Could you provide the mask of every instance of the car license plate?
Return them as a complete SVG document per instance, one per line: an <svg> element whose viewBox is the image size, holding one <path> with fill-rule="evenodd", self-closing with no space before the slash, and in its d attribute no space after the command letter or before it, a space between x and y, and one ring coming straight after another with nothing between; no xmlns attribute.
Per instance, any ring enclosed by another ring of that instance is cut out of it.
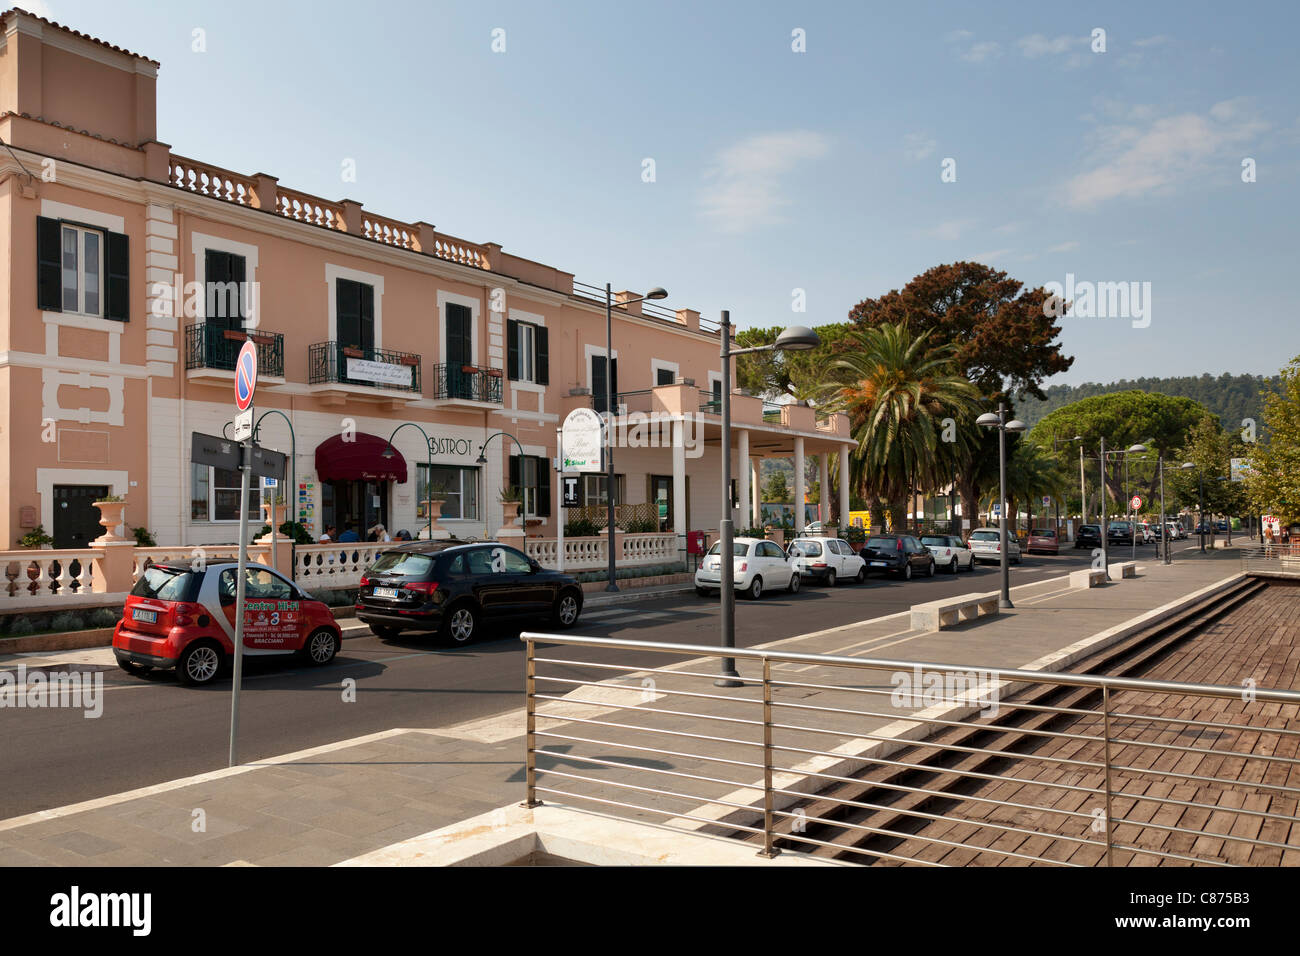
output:
<svg viewBox="0 0 1300 956"><path fill-rule="evenodd" d="M396 598L398 595L398 588L379 587L375 587L373 593L375 596L389 598Z"/></svg>
<svg viewBox="0 0 1300 956"><path fill-rule="evenodd" d="M882 567L886 566L886 561L872 561L870 566L877 567Z"/></svg>
<svg viewBox="0 0 1300 956"><path fill-rule="evenodd" d="M157 610L133 609L133 619L145 623L156 623L157 619Z"/></svg>

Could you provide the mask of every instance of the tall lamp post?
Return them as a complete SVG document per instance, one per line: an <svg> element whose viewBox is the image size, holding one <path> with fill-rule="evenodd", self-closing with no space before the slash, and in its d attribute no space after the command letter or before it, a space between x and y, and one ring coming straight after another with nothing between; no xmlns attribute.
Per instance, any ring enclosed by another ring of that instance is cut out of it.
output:
<svg viewBox="0 0 1300 956"><path fill-rule="evenodd" d="M395 455L392 443L393 438L403 427L415 427L423 436L425 441L428 469L426 484L426 516L428 520L428 536L432 541L432 509L431 505L432 497L432 444L427 433L421 426L413 422L405 422L397 426L390 435L385 450L380 456L387 460L391 460Z"/></svg>
<svg viewBox="0 0 1300 956"><path fill-rule="evenodd" d="M1201 554L1205 554L1205 529L1204 506L1204 476L1198 470L1198 534ZM1196 465L1191 462L1185 462L1180 466L1180 470L1187 471L1196 469Z"/></svg>
<svg viewBox="0 0 1300 956"><path fill-rule="evenodd" d="M1158 451L1158 466L1160 497L1160 546L1162 550L1162 560L1165 565L1171 564L1171 556L1170 543L1166 517L1166 507L1164 489L1163 462L1163 453ZM1138 444L1131 447L1128 451L1145 453L1151 449L1145 444Z"/></svg>
<svg viewBox="0 0 1300 956"><path fill-rule="evenodd" d="M1053 438L1053 455L1055 456L1058 444L1068 442L1083 442L1083 436L1077 435L1069 439ZM1056 529L1059 541L1059 501L1054 494L1055 508L1055 515ZM1081 523L1086 520L1083 516L1085 504L1081 498ZM1080 445L1081 462L1082 464L1082 445ZM1082 477L1082 468L1081 470L1081 479Z"/></svg>
<svg viewBox="0 0 1300 956"><path fill-rule="evenodd" d="M514 441L520 456L520 472L521 482L526 477L523 473L525 458L523 447L516 437L502 430L488 437L480 446L479 454L475 463L481 466L488 464L484 451L487 444L495 438L504 436ZM524 553L527 554L527 497L525 487L520 487L521 509L521 520L524 533Z"/></svg>
<svg viewBox="0 0 1300 956"><path fill-rule="evenodd" d="M735 648L735 631L734 614L735 606L733 549L734 533L731 499L731 359L739 355L770 351L807 351L821 344L818 335L808 327L792 326L782 331L773 344L733 350L730 345L730 326L729 310L721 313L720 337L721 341L720 355L722 368L721 395L722 504L719 543L722 647ZM720 687L735 687L742 686L733 658L722 658L720 677L713 682Z"/></svg>
<svg viewBox="0 0 1300 956"><path fill-rule="evenodd" d="M605 446L606 469L608 580L605 590L610 593L619 591L616 580L615 495L615 479L613 445L613 424L615 412L613 384L612 325L613 300L612 285L606 283L606 353L605 357L606 413ZM643 296L619 302L620 307L648 300L666 299L668 293L663 287L654 287Z"/></svg>
<svg viewBox="0 0 1300 956"><path fill-rule="evenodd" d="M977 425L997 428L999 436L1000 540L1001 594L999 600L999 608L1014 608L1009 593L1008 525L1006 486L1006 432L1018 433L1027 430L1025 423L1017 419L1006 421L1006 405L1000 402L997 413L985 413L976 420Z"/></svg>

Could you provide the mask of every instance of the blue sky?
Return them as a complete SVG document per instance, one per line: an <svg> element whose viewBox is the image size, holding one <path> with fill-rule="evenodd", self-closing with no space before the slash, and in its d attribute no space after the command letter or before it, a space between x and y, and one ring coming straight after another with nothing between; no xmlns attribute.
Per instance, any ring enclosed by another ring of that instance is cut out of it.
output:
<svg viewBox="0 0 1300 956"><path fill-rule="evenodd" d="M581 281L637 290L663 284L670 304L714 316L725 307L742 326L842 321L852 304L901 286L929 266L965 259L984 261L1031 285L1067 281L1151 283L1150 323L1139 329L1127 318L1064 318L1062 341L1075 366L1053 384L1226 371L1271 374L1300 351L1296 306L1280 280L1295 273L1300 203L1300 78L1294 40L1300 21L1295 4L1080 4L572 2L457 3L160 3L45 0L27 8L159 61L159 134L177 153L244 172L277 174L282 184L330 198L353 198L383 216L433 222L439 229L574 272ZM941 182L941 163L955 159L956 182ZM1256 182L1242 182L1242 160L1255 160ZM807 312L792 312L795 289L805 290ZM356 161L356 182L341 178L346 159ZM1105 53L1092 51L1096 28L1105 30ZM792 51L795 29L804 31L806 52ZM505 52L491 49L496 28L504 30ZM193 52L195 29L204 30L205 52ZM654 161L654 182L643 182L644 160Z"/></svg>

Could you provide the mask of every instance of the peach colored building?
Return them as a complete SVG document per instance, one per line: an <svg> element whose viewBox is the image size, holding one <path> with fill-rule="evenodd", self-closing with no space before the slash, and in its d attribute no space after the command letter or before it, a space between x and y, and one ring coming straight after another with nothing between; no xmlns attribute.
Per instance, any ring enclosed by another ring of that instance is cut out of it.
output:
<svg viewBox="0 0 1300 956"><path fill-rule="evenodd" d="M237 538L238 475L190 463L191 432L220 433L233 416L233 359L246 337L257 343L261 375L256 400L262 421L261 444L289 453L291 421L296 442L291 506L314 536L327 525L420 530L426 480L442 503L440 525L460 537L492 537L503 525L502 487L525 487L531 551L542 557L558 530L557 428L569 411L582 405L604 411L605 331L603 293L558 268L441 233L430 223L377 216L352 199L330 200L297 192L266 173L241 174L175 154L154 125L158 62L13 9L0 20L0 202L0 309L0 524L9 549L38 523L55 538L54 548L81 548L99 532L90 502L109 493L126 497L126 525L146 527L164 545L228 544ZM615 311L613 359L620 430L633 445L646 418L663 425L663 441L615 450L619 503L678 550L686 529L717 529L720 509L719 344L717 328L693 311L643 303ZM850 446L845 418L734 396L735 520L744 527L757 498L752 461L764 456L820 456L825 483L827 455ZM604 504L605 479L588 474L573 487L580 507Z"/></svg>

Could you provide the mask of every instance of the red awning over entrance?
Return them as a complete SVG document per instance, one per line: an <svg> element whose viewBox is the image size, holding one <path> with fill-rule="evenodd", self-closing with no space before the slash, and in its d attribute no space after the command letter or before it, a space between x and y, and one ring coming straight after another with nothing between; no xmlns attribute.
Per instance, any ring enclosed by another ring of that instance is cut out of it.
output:
<svg viewBox="0 0 1300 956"><path fill-rule="evenodd" d="M322 481L357 480L375 481L388 480L403 483L407 481L407 464L400 452L393 448L391 458L383 458L383 452L390 447L385 439L365 433L355 433L352 441L345 441L342 435L333 436L320 444L315 450L315 465L318 479Z"/></svg>

